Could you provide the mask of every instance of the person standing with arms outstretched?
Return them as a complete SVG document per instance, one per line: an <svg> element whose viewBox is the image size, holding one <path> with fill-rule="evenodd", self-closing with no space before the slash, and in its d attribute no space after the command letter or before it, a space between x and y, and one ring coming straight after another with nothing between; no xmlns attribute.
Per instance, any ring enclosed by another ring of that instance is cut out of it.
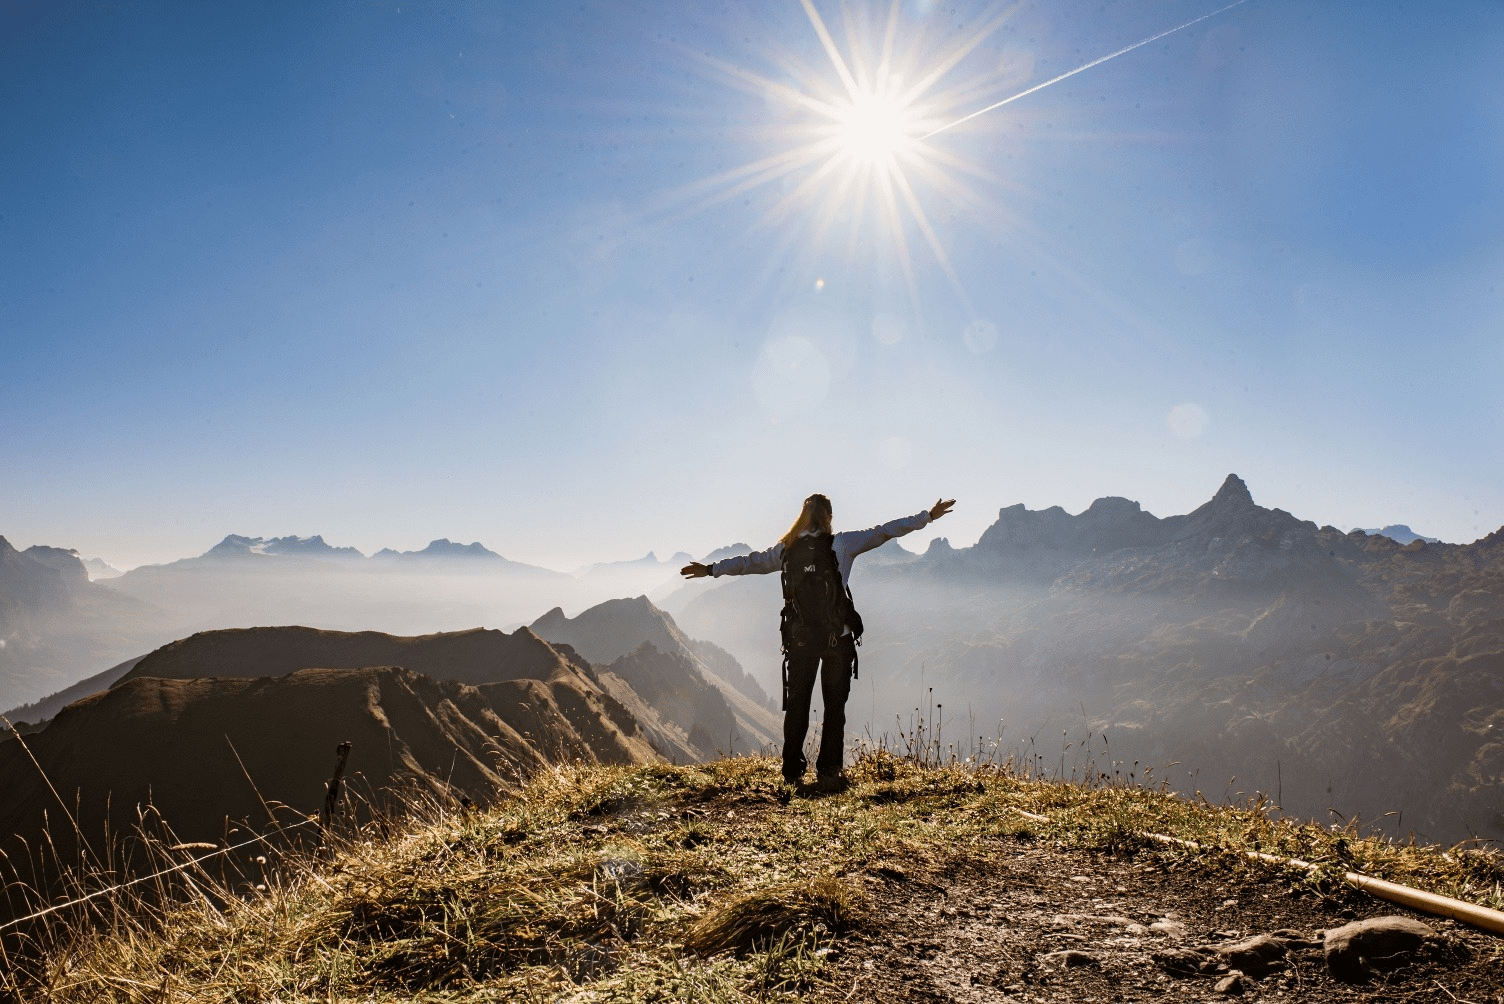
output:
<svg viewBox="0 0 1504 1004"><path fill-rule="evenodd" d="M862 621L853 606L848 581L855 557L895 538L919 529L950 512L955 500L940 500L930 509L865 530L833 533L833 505L824 494L813 494L806 499L798 519L778 542L766 550L705 564L694 561L680 569L685 578L781 572L784 600L781 622L784 659L784 720L783 775L790 784L799 784L807 766L803 751L817 671L820 679L826 717L816 764L818 788L837 791L843 784L845 705L857 667L856 647L862 635Z"/></svg>

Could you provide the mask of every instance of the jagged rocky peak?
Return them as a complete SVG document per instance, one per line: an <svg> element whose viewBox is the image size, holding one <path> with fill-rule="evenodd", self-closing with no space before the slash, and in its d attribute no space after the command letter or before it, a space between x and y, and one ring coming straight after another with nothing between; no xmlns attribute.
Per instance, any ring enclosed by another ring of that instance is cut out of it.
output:
<svg viewBox="0 0 1504 1004"><path fill-rule="evenodd" d="M1230 473L1212 499L1210 504L1220 506L1232 505L1247 506L1256 505L1245 482L1236 473Z"/></svg>
<svg viewBox="0 0 1504 1004"><path fill-rule="evenodd" d="M1229 475L1213 498L1186 516L1170 517L1164 522L1173 526L1173 540L1195 546L1218 544L1236 545L1257 540L1260 547L1278 547L1286 552L1292 548L1307 550L1317 547L1314 536L1318 529L1315 523L1301 520L1284 510L1264 508L1255 503L1245 483L1237 475Z"/></svg>
<svg viewBox="0 0 1504 1004"><path fill-rule="evenodd" d="M1101 519L1130 519L1144 512L1139 502L1122 497L1110 496L1096 499L1080 516Z"/></svg>

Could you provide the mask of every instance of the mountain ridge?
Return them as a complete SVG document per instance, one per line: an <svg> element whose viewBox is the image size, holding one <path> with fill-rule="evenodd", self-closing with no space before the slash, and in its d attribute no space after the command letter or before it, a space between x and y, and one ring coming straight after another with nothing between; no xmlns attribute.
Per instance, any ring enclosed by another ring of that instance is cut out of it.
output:
<svg viewBox="0 0 1504 1004"><path fill-rule="evenodd" d="M852 580L854 598L868 625L861 669L876 732L911 731L932 700L964 707L989 733L1069 729L1072 742L1108 733L1114 754L1157 766L1177 762L1227 780L1229 797L1263 791L1279 796L1289 811L1324 819L1328 806L1369 819L1403 808L1405 823L1433 839L1461 839L1470 832L1504 837L1504 744L1491 737L1504 734L1504 612L1504 528L1469 544L1398 543L1387 537L1339 530L1258 505L1244 480L1232 473L1206 502L1187 513L1158 518L1127 498L1106 496L1079 513L1006 506L973 546L956 549L940 537L917 560L891 565L855 563ZM677 612L684 629L719 642L757 673L777 669L777 586L745 576L706 589Z"/></svg>
<svg viewBox="0 0 1504 1004"><path fill-rule="evenodd" d="M150 806L181 841L220 840L229 821L246 821L257 830L268 824L261 800L291 807L279 820L292 823L319 809L338 742L353 741L349 774L370 798L395 785L415 784L433 796L479 800L514 789L520 777L560 759L627 763L660 760L632 718L586 675L563 663L544 677L518 673L476 685L440 680L399 667L305 668L277 676L200 678L134 677L64 708L44 730L26 736L29 756L15 740L0 742L0 834L34 840L43 831L51 795L29 759L34 755L52 785L77 794L75 813L87 832L129 832L138 807ZM72 841L53 827L52 840L63 847Z"/></svg>
<svg viewBox="0 0 1504 1004"><path fill-rule="evenodd" d="M662 671L647 666L652 655L668 659L678 664L673 686L653 685L653 693L672 693L681 716L675 720L688 731L702 718L706 733L724 745L732 728L740 728L744 750L776 742L781 731L766 693L727 651L713 644L688 637L673 619L644 596L606 601L569 618L557 606L534 621L530 628L550 643L567 643L592 663L604 666L628 679L658 679ZM642 645L650 646L651 653L642 652Z"/></svg>

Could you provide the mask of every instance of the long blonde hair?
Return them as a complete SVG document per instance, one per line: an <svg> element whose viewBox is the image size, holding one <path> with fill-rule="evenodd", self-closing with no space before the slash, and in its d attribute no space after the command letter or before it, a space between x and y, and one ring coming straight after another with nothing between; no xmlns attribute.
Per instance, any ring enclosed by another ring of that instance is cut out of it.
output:
<svg viewBox="0 0 1504 1004"><path fill-rule="evenodd" d="M817 493L806 498L799 516L779 541L786 550L802 535L807 531L813 529L828 535L833 533L833 508L828 496Z"/></svg>

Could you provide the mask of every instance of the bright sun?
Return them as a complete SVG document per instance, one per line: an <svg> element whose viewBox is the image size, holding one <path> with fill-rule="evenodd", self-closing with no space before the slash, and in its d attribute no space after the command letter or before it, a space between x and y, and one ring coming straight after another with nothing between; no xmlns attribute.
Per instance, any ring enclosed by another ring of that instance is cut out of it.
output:
<svg viewBox="0 0 1504 1004"><path fill-rule="evenodd" d="M960 114L962 107L993 96L1004 79L996 69L956 80L953 73L966 56L1004 24L1014 8L999 11L957 39L901 26L903 0L858 0L842 8L847 47L844 53L811 0L799 0L829 62L823 66L806 64L786 53L779 57L785 73L775 79L708 56L704 58L736 86L762 97L783 119L768 135L774 140L767 156L709 177L681 192L716 203L777 183L782 192L764 213L760 224L784 232L786 242L820 243L835 229L846 231L851 256L878 254L897 262L914 303L919 295L909 244L916 236L926 245L959 292L960 286L945 249L925 209L922 196L941 198L964 213L985 210L987 201L971 190L966 178L991 180L989 170L925 140Z"/></svg>
<svg viewBox="0 0 1504 1004"><path fill-rule="evenodd" d="M853 160L867 167L884 163L904 150L912 141L918 126L902 102L894 96L879 93L861 95L846 107L838 109L835 135L842 151Z"/></svg>
<svg viewBox="0 0 1504 1004"><path fill-rule="evenodd" d="M760 225L784 231L784 248L802 240L818 244L841 222L847 225L850 254L892 253L901 268L913 302L918 304L918 289L910 253L911 230L916 230L964 301L965 293L923 202L938 199L949 205L951 218L989 212L996 206L969 181L992 184L1001 180L984 164L931 142L933 138L1044 88L1248 2L1239 0L993 101L1004 88L1012 90L1012 70L1004 64L963 75L959 68L966 58L1022 8L1022 2L996 7L963 33L941 38L921 27L899 27L904 0L877 0L842 0L840 7L847 48L843 52L812 0L799 0L829 65L812 67L789 53L780 54L781 75L769 77L707 55L703 59L736 86L778 108L784 122L767 133L776 141L767 155L680 189L675 198L702 200L701 206L740 197L776 183L783 192L763 214ZM868 243L869 222L885 239ZM985 105L964 115L962 108Z"/></svg>
<svg viewBox="0 0 1504 1004"><path fill-rule="evenodd" d="M925 192L971 211L985 206L962 177L989 179L991 173L954 152L938 149L926 137L958 115L962 106L992 95L1001 82L996 70L959 80L949 79L961 61L1006 21L1012 8L998 12L960 38L943 39L901 26L902 0L860 0L842 7L847 49L843 52L811 0L799 0L829 64L809 66L787 54L781 58L786 74L775 79L711 58L705 59L739 87L762 97L785 116L769 155L703 180L685 191L715 203L777 182L783 192L763 214L762 225L783 230L787 240L817 244L836 228L847 231L851 256L875 253L896 260L915 304L919 297L909 244L918 236L959 290L959 283L920 197ZM868 242L874 227L883 239Z"/></svg>

